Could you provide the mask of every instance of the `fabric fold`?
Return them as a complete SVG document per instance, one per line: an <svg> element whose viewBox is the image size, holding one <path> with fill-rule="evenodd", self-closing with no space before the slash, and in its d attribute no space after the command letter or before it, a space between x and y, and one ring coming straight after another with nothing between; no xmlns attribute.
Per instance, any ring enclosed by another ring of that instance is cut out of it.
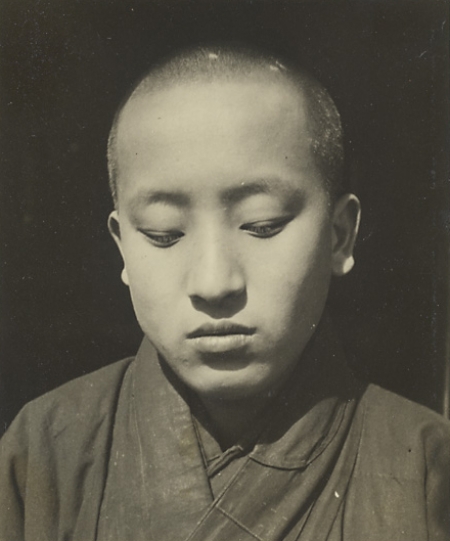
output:
<svg viewBox="0 0 450 541"><path fill-rule="evenodd" d="M357 427L353 427L352 438L348 437L356 404L364 388L351 377L326 321L316 332L289 383L270 406L274 413L267 416L266 425L246 455L238 458L240 464L217 498L213 497L189 406L189 393L158 356L149 342L145 339L135 362L124 380L119 403L105 493L100 518L98 540L107 541L114 540L166 539L172 541L213 541L254 538L269 541L291 538L302 523L301 517L316 517L315 508L321 507L317 497L330 499L322 491L333 473L336 479L333 489L344 494L350 473L347 468L334 469L340 461L347 465L354 461L359 438Z"/></svg>

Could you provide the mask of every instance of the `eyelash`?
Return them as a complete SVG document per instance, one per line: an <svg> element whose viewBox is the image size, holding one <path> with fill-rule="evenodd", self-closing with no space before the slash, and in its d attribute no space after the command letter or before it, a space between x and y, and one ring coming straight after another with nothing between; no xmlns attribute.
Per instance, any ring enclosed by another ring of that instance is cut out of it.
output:
<svg viewBox="0 0 450 541"><path fill-rule="evenodd" d="M260 238L269 238L273 237L282 231L285 227L293 218L290 217L279 220L272 221L266 222L245 224L241 226L240 230L241 229L248 232L253 236Z"/></svg>
<svg viewBox="0 0 450 541"><path fill-rule="evenodd" d="M242 225L240 229L249 233L253 236L259 238L270 238L278 235L293 218L290 217L279 220L266 222L258 222ZM159 232L155 232L143 230L138 230L155 246L161 248L168 248L174 245L184 236L184 233L175 231Z"/></svg>
<svg viewBox="0 0 450 541"><path fill-rule="evenodd" d="M185 234L181 232L174 232L170 231L164 232L154 232L142 230L139 231L149 239L151 243L157 247L163 248L167 248L172 246L180 240Z"/></svg>

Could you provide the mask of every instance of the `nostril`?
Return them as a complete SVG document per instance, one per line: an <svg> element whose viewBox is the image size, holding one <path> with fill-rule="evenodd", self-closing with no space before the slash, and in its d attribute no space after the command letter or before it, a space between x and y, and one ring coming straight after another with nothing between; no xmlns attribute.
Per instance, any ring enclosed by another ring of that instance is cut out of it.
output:
<svg viewBox="0 0 450 541"><path fill-rule="evenodd" d="M213 304L220 304L228 302L235 297L240 297L245 288L245 279L239 256L235 251L231 243L226 241L223 230L218 232L216 228L209 228L204 232L204 236L193 246L190 262L187 272L187 292L189 297Z"/></svg>
<svg viewBox="0 0 450 541"><path fill-rule="evenodd" d="M222 302L225 299L229 299L240 296L245 288L245 284L242 274L237 270L228 268L215 269L210 271L199 263L199 267L191 274L188 287L188 295L192 298L199 298L212 303Z"/></svg>
<svg viewBox="0 0 450 541"><path fill-rule="evenodd" d="M227 318L231 317L242 310L247 305L247 296L245 288L240 289L242 290L232 292L228 294L213 298L214 297L205 298L199 295L194 295L190 296L191 302L194 309L204 313L215 319Z"/></svg>

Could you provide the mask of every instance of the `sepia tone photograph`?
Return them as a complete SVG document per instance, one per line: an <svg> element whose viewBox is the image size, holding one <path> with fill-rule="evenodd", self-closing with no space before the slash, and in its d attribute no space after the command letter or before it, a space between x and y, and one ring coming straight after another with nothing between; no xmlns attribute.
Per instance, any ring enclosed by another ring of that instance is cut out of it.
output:
<svg viewBox="0 0 450 541"><path fill-rule="evenodd" d="M450 132L449 4L442 0L315 0L167 1L157 0L0 0L0 541L450 541Z"/></svg>

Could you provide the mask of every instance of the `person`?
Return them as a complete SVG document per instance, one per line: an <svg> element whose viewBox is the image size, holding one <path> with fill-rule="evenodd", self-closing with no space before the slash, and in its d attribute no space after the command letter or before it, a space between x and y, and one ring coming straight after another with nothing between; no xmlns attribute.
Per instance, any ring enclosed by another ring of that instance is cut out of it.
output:
<svg viewBox="0 0 450 541"><path fill-rule="evenodd" d="M143 76L117 112L109 138L108 155L111 189L115 205L108 226L124 260L122 279L129 288L136 315L145 336L137 356L119 362L60 387L24 407L1 442L0 540L4 541L89 540L245 541L342 540L350 541L441 540L450 539L450 424L437 414L382 389L359 381L351 371L325 308L331 278L351 271L360 211L359 199L345 188L342 127L334 102L320 83L294 65L263 52L225 45L186 49L164 60Z"/></svg>

